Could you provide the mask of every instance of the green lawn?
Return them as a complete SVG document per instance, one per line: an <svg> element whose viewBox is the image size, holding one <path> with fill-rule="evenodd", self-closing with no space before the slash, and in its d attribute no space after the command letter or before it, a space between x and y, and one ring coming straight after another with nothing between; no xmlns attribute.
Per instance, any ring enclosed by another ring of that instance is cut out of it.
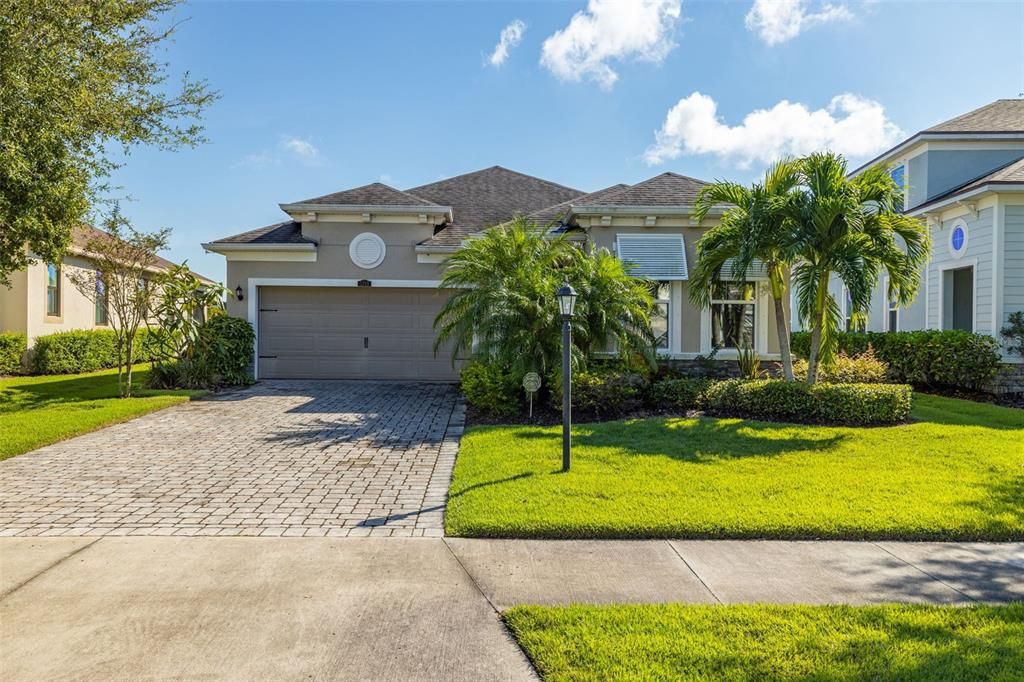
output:
<svg viewBox="0 0 1024 682"><path fill-rule="evenodd" d="M707 680L892 680L980 682L986 680L1020 680L1024 666L1024 603L998 607L961 607L894 605L865 607L740 605L718 606L659 605L540 607L515 607L505 614L507 625L545 680Z"/></svg>
<svg viewBox="0 0 1024 682"><path fill-rule="evenodd" d="M202 393L197 391L152 391L140 389L149 373L148 366L138 366L133 374L139 395L126 399L118 398L116 369L87 374L0 378L0 460L114 423L123 421L188 400Z"/></svg>
<svg viewBox="0 0 1024 682"><path fill-rule="evenodd" d="M591 537L788 538L1024 540L1024 411L926 395L915 397L914 423L886 428L817 427L716 418L660 418L575 426L573 470L560 473L560 428L520 426L473 427L464 435L451 486L445 526L451 535L505 537Z"/></svg>

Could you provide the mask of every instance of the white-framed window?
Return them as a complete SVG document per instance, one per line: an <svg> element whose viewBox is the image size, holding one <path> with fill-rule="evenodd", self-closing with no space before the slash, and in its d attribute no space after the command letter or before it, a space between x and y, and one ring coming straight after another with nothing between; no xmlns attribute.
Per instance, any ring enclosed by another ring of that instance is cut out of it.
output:
<svg viewBox="0 0 1024 682"><path fill-rule="evenodd" d="M756 311L756 283L747 281L724 281L713 284L711 307L711 347L716 348L734 349L755 347Z"/></svg>
<svg viewBox="0 0 1024 682"><path fill-rule="evenodd" d="M967 251L969 233L967 224L964 219L960 218L954 221L950 229L948 240L948 247L950 255L955 258L961 258Z"/></svg>
<svg viewBox="0 0 1024 682"><path fill-rule="evenodd" d="M903 199L898 208L904 209L907 208L906 175L906 168L905 164L901 163L894 166L889 169L889 175L898 187Z"/></svg>
<svg viewBox="0 0 1024 682"><path fill-rule="evenodd" d="M46 315L49 317L59 317L61 313L62 281L62 270L60 265L55 263L48 263L46 266Z"/></svg>
<svg viewBox="0 0 1024 682"><path fill-rule="evenodd" d="M848 332L853 331L853 307L852 296L848 288L844 286L843 289L843 316L844 322L843 329Z"/></svg>
<svg viewBox="0 0 1024 682"><path fill-rule="evenodd" d="M668 352L671 347L671 288L671 282L661 280L657 285L655 293L655 306L651 318L651 330L654 337L654 346L657 352Z"/></svg>
<svg viewBox="0 0 1024 682"><path fill-rule="evenodd" d="M109 323L109 317L108 313L109 305L109 293L104 278L98 270L95 275L95 300L94 323L98 326L107 326Z"/></svg>
<svg viewBox="0 0 1024 682"><path fill-rule="evenodd" d="M883 294L887 301L886 309L885 330L888 332L895 332L899 331L899 305L895 298L889 294L889 278L884 279Z"/></svg>

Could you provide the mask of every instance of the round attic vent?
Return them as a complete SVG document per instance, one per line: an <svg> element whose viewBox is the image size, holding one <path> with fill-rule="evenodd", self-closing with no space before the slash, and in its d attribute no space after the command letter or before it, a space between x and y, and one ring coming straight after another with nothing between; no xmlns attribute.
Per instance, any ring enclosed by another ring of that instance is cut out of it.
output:
<svg viewBox="0 0 1024 682"><path fill-rule="evenodd" d="M375 268L383 262L386 252L386 248L382 239L374 233L366 232L356 236L350 244L349 252L353 263L362 268L367 269Z"/></svg>

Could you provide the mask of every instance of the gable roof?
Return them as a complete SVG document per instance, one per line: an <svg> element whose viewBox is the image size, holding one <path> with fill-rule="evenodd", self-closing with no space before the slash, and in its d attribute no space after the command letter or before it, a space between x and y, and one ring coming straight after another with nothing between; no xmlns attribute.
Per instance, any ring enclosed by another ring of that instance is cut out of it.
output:
<svg viewBox="0 0 1024 682"><path fill-rule="evenodd" d="M893 157L922 140L955 138L959 136L972 136L992 137L996 139L1024 139L1024 99L1000 99L916 133L893 147L883 152L851 172L850 176L855 176L867 168Z"/></svg>
<svg viewBox="0 0 1024 682"><path fill-rule="evenodd" d="M443 208L440 205L409 193L401 191L379 182L365 185L285 205L331 205L413 207L420 207Z"/></svg>
<svg viewBox="0 0 1024 682"><path fill-rule="evenodd" d="M942 194L935 197L923 204L914 207L908 211L912 214L921 212L930 207L961 195L990 186L1011 185L1019 185L1024 186L1024 155L1020 158L1003 165L995 170L973 179Z"/></svg>
<svg viewBox="0 0 1024 682"><path fill-rule="evenodd" d="M113 238L109 233L89 225L78 225L72 229L71 246L71 251L85 258L89 257L86 247L90 241L101 239L109 240ZM155 254L154 270L168 270L178 266L178 264ZM215 284L214 281L192 270L192 272L198 279L208 284Z"/></svg>
<svg viewBox="0 0 1024 682"><path fill-rule="evenodd" d="M563 218L571 209L574 204L595 203L600 201L607 196L629 187L626 183L620 183L612 186L537 210L525 215L531 220L541 225L548 225Z"/></svg>
<svg viewBox="0 0 1024 682"><path fill-rule="evenodd" d="M641 182L604 195L589 203L578 201L574 202L574 206L595 206L623 208L642 207L676 207L693 206L699 193L708 183L694 178L671 172L666 172Z"/></svg>
<svg viewBox="0 0 1024 682"><path fill-rule="evenodd" d="M453 220L421 245L427 247L443 247L458 246L468 236L483 229L509 220L520 214L525 214L581 196L583 191L497 166L488 168L413 188L409 192L452 208Z"/></svg>
<svg viewBox="0 0 1024 682"><path fill-rule="evenodd" d="M969 112L953 118L929 128L921 132L928 133L952 134L965 133L1001 133L1024 132L1024 99L1000 99Z"/></svg>

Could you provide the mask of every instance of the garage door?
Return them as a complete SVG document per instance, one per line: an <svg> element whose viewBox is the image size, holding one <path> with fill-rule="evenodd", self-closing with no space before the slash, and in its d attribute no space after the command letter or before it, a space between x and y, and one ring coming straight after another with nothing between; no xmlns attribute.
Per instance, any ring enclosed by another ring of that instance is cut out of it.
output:
<svg viewBox="0 0 1024 682"><path fill-rule="evenodd" d="M440 348L435 358L433 320L449 294L435 289L271 287L261 287L259 291L259 340L258 357L260 378L388 379L403 380L455 381L458 370L452 367L450 347Z"/></svg>

